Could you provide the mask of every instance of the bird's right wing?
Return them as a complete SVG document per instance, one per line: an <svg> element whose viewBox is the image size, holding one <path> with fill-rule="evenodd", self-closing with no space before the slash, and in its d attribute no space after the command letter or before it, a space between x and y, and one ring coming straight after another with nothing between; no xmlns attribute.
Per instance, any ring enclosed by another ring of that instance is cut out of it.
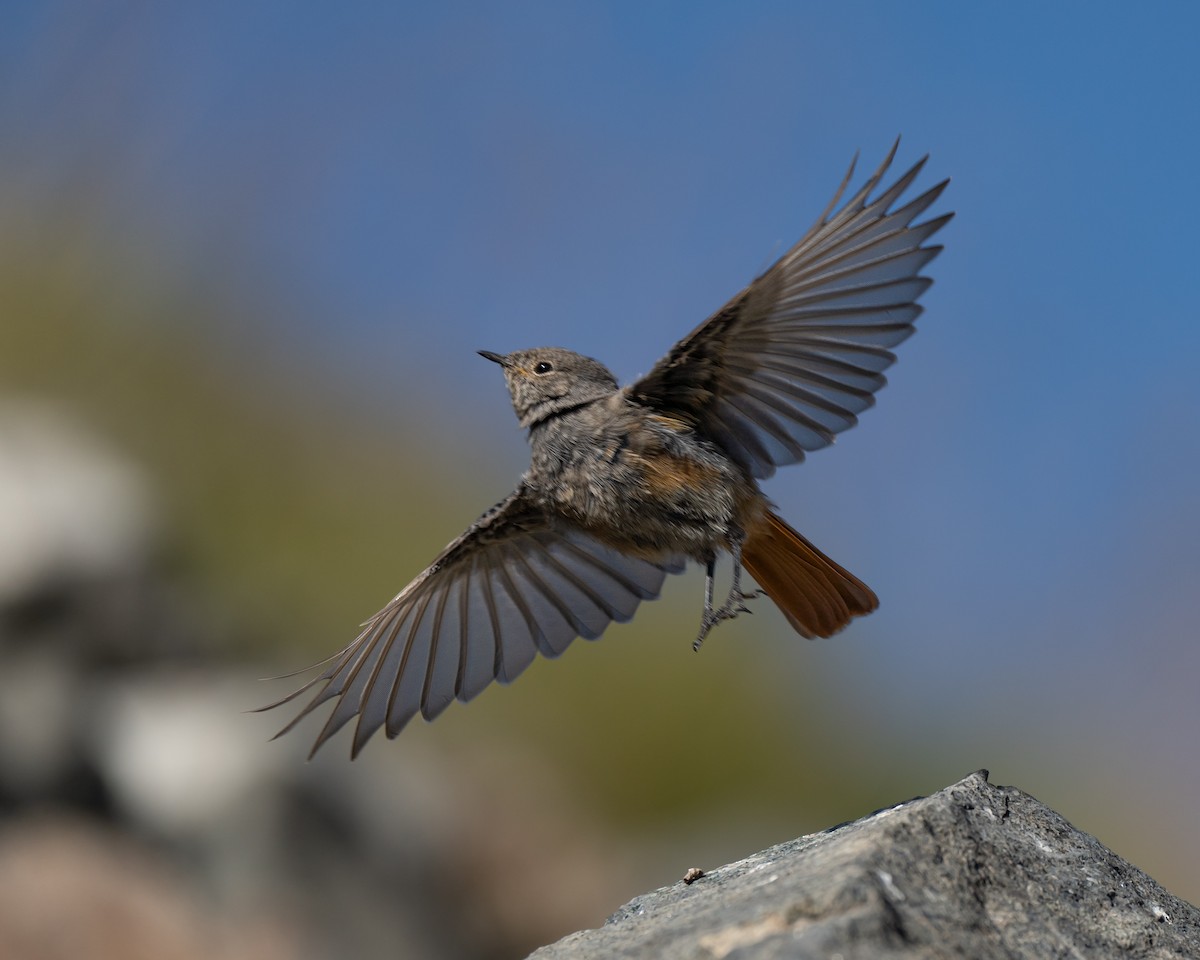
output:
<svg viewBox="0 0 1200 960"><path fill-rule="evenodd" d="M522 485L508 498L489 510L386 606L364 624L363 630L317 677L265 710L290 702L318 685L316 693L281 734L326 701L337 701L313 748L313 753L348 721L358 715L352 750L354 756L381 726L393 738L419 712L430 721L455 699L470 701L495 679L508 684L540 654L558 657L577 635L595 640L611 621L627 622L641 600L657 598L666 574L683 570L682 562L651 562L624 554L547 515Z"/></svg>
<svg viewBox="0 0 1200 960"><path fill-rule="evenodd" d="M919 162L873 199L869 199L895 156L895 145L883 164L841 208L833 212L853 172L853 165L825 212L809 232L764 273L679 343L643 378L626 389L631 400L688 423L716 442L757 478L769 477L777 466L802 460L806 453L830 444L838 432L851 427L885 381L882 373L895 359L890 349L911 335L921 308L916 302L932 281L918 274L942 249L924 243L950 219L950 213L916 224L912 223L940 196L947 180L893 210L925 162Z"/></svg>

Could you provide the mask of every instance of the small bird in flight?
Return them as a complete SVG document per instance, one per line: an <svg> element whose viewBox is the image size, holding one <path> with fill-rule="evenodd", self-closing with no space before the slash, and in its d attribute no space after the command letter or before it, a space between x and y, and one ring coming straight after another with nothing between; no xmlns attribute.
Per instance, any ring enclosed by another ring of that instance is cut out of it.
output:
<svg viewBox="0 0 1200 960"><path fill-rule="evenodd" d="M557 658L577 635L595 640L611 621L629 621L640 601L657 597L667 574L681 572L689 559L706 566L704 606L696 649L714 626L747 610L741 578L743 567L803 637L828 637L879 605L868 586L825 555L774 513L757 482L831 442L873 403L897 345L911 335L922 308L916 302L933 281L919 273L943 248L925 242L951 219L951 213L913 224L943 193L945 180L901 206L896 205L926 162L924 158L872 199L896 152L898 140L878 170L838 209L855 164L814 226L770 268L670 350L646 376L623 388L600 362L558 347L480 354L501 366L520 425L528 429L532 463L513 493L485 513L379 612L318 676L268 710L317 689L281 735L324 702L336 700L312 753L355 716L352 757L381 726L391 739L418 713L432 721L454 700L470 701L494 680L511 683L539 654ZM724 551L732 556L732 588L720 606L713 606L715 560Z"/></svg>

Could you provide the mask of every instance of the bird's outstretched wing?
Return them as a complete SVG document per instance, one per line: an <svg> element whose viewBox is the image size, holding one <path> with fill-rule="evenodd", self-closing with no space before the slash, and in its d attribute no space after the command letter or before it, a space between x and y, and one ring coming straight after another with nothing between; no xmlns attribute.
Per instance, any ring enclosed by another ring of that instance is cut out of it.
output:
<svg viewBox="0 0 1200 960"><path fill-rule="evenodd" d="M296 692L262 710L280 706L317 687L311 699L279 736L327 700L337 701L313 748L313 753L348 721L358 716L351 755L356 755L373 733L382 726L391 739L419 712L430 721L455 699L469 701L493 681L510 682L530 664L538 652L550 658L559 656L577 635L595 640L611 621L628 621L641 600L657 598L666 574L682 571L683 562L651 562L621 553L546 515L522 487L491 509L442 552L432 564L368 622L356 639L328 662L329 667Z"/></svg>
<svg viewBox="0 0 1200 960"><path fill-rule="evenodd" d="M831 444L836 434L852 426L885 381L882 372L896 359L889 350L911 335L922 308L915 302L933 281L918 274L943 248L921 245L950 220L950 213L913 226L913 222L938 198L949 181L943 181L898 209L892 209L925 164L924 158L873 199L868 199L890 167L899 139L881 166L841 208L833 212L854 172L853 163L832 201L815 225L769 269L679 343L644 377L626 389L629 398L692 424L760 479L771 476L778 466L803 460L805 453Z"/></svg>

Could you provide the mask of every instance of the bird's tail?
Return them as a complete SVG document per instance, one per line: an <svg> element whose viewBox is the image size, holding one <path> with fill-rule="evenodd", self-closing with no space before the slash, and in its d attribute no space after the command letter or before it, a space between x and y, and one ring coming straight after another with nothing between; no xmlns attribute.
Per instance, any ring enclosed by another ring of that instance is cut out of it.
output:
<svg viewBox="0 0 1200 960"><path fill-rule="evenodd" d="M753 525L742 547L742 561L746 570L780 609L797 632L807 638L828 637L844 628L852 618L872 612L878 605L878 599L869 587L825 555L774 513L766 510L761 521Z"/></svg>

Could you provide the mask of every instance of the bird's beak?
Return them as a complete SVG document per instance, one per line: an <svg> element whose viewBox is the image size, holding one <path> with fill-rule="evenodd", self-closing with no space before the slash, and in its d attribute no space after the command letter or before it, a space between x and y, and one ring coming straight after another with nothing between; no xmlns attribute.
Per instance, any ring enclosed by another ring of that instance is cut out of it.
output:
<svg viewBox="0 0 1200 960"><path fill-rule="evenodd" d="M477 351L480 356L506 367L508 364L507 358L503 355L484 350Z"/></svg>

